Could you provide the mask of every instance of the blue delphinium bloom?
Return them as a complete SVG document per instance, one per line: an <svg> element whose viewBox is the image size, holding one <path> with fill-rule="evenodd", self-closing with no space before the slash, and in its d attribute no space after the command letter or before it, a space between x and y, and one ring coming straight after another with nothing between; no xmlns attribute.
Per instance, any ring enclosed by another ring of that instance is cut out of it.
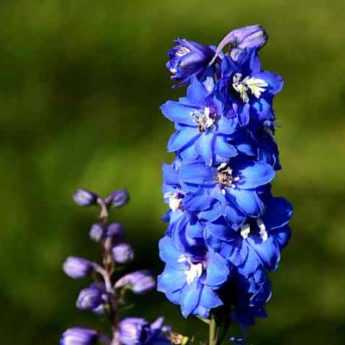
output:
<svg viewBox="0 0 345 345"><path fill-rule="evenodd" d="M235 62L228 56L222 60L221 69L222 77L219 86L225 96L229 96L227 102L235 114L237 114L239 122L242 126L246 126L251 122L255 122L263 123L267 125L272 125L275 119L272 104L273 96L280 92L283 86L283 79L275 73L262 70L261 64L256 49L251 50L246 50L246 54L241 54L240 58Z"/></svg>
<svg viewBox="0 0 345 345"><path fill-rule="evenodd" d="M246 159L235 159L228 163L222 163L217 166L209 167L200 162L188 163L181 165L179 173L180 180L186 190L193 192L201 188L209 191L209 198L221 201L221 204L231 205L234 210L234 216L237 220L237 215L241 214L245 216L258 216L262 211L264 207L263 203L258 194L258 189L269 183L273 178L275 173L271 165L261 161L254 161ZM231 222L231 213L225 214L220 213L219 216L223 215L229 217ZM194 199L197 203L200 196L196 195ZM220 206L219 212L224 212Z"/></svg>
<svg viewBox="0 0 345 345"><path fill-rule="evenodd" d="M261 218L248 218L236 231L225 222L221 221L206 224L205 236L209 245L229 260L238 270L243 275L248 276L255 273L259 268L271 271L277 269L281 254L281 250L285 247L290 237L290 230L288 224L292 214L292 207L284 198L271 198L265 202L265 210Z"/></svg>
<svg viewBox="0 0 345 345"><path fill-rule="evenodd" d="M217 98L216 94L210 92L205 85L194 77L188 89L186 97L182 98L178 101L169 101L162 105L161 109L164 115L176 124L176 131L169 140L168 147L168 151L177 153L185 160L193 161L200 156L204 160L207 165L212 165L214 161L221 161L237 155L235 147L229 142L237 127L237 123L236 119L230 116L224 106L224 102Z"/></svg>
<svg viewBox="0 0 345 345"><path fill-rule="evenodd" d="M208 65L215 53L214 48L212 47L206 46L196 42L184 39L177 39L173 48L168 52L169 60L166 65L168 69L172 75L172 79L181 83L188 82L192 76L198 76L203 74L207 70Z"/></svg>
<svg viewBox="0 0 345 345"><path fill-rule="evenodd" d="M227 261L214 251L208 250L202 246L190 247L188 251L181 247L178 247L174 241L166 235L160 242L160 256L166 265L164 270L158 278L158 290L165 293L168 299L172 302L180 305L183 316L186 317L192 314L207 318L210 310L224 304L216 292L226 281L229 275L229 270Z"/></svg>

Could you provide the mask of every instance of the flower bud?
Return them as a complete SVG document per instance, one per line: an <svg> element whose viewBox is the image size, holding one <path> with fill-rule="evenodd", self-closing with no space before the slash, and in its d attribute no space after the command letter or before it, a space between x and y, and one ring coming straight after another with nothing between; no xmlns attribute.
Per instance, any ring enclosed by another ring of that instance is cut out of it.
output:
<svg viewBox="0 0 345 345"><path fill-rule="evenodd" d="M84 328L79 327L75 327L73 328L67 329L63 334L61 339L60 341L60 345L92 345L96 344L99 338L99 334L95 330Z"/></svg>
<svg viewBox="0 0 345 345"><path fill-rule="evenodd" d="M248 49L259 49L264 46L267 41L268 37L264 29L259 25L252 25L233 30L224 37L217 47L216 52L211 62L211 65L221 53L221 52L228 44L230 47L230 55L233 61L238 61L242 53L243 53Z"/></svg>
<svg viewBox="0 0 345 345"><path fill-rule="evenodd" d="M109 224L106 230L106 236L107 238L111 238L117 241L121 240L124 236L124 233L122 225L118 223L113 223Z"/></svg>
<svg viewBox="0 0 345 345"><path fill-rule="evenodd" d="M132 261L134 257L134 253L132 248L129 244L125 243L121 243L113 247L112 251L112 255L113 259L115 262L120 264L124 264L128 263Z"/></svg>
<svg viewBox="0 0 345 345"><path fill-rule="evenodd" d="M96 310L105 302L106 296L104 288L104 286L93 284L91 286L80 291L76 304L76 307L81 310Z"/></svg>
<svg viewBox="0 0 345 345"><path fill-rule="evenodd" d="M210 47L200 44L196 42L183 39L177 39L173 48L168 52L169 60L166 65L168 69L172 74L172 79L182 82L187 82L192 76L200 73L204 71L207 67L215 52Z"/></svg>
<svg viewBox="0 0 345 345"><path fill-rule="evenodd" d="M131 290L135 293L138 294L142 294L147 292L151 290L155 287L155 280L151 274L150 272L143 270L127 274L118 280L115 285L115 288L119 288L126 287Z"/></svg>
<svg viewBox="0 0 345 345"><path fill-rule="evenodd" d="M123 189L121 190L117 190L111 193L105 200L105 201L107 204L117 208L121 207L125 205L129 202L129 195L127 190Z"/></svg>
<svg viewBox="0 0 345 345"><path fill-rule="evenodd" d="M126 318L119 323L118 334L118 339L120 344L127 345L136 345L143 344L150 334L150 326L148 322L141 318Z"/></svg>
<svg viewBox="0 0 345 345"><path fill-rule="evenodd" d="M79 189L74 193L73 198L74 202L80 206L88 206L95 205L97 201L98 196L94 193L85 189Z"/></svg>
<svg viewBox="0 0 345 345"><path fill-rule="evenodd" d="M118 330L115 337L116 341L121 344L126 345L154 344L167 345L171 345L171 343L167 337L165 333L170 332L170 327L163 325L164 319L160 318L151 324L149 324L145 319L139 318L130 317L122 320L118 326Z"/></svg>
<svg viewBox="0 0 345 345"><path fill-rule="evenodd" d="M96 242L100 242L104 237L105 235L105 231L103 227L99 224L93 224L91 227L89 234L90 238Z"/></svg>
<svg viewBox="0 0 345 345"><path fill-rule="evenodd" d="M65 261L63 265L63 269L64 271L70 278L77 279L85 277L90 274L93 270L93 263L88 260L83 258L77 257L68 257Z"/></svg>

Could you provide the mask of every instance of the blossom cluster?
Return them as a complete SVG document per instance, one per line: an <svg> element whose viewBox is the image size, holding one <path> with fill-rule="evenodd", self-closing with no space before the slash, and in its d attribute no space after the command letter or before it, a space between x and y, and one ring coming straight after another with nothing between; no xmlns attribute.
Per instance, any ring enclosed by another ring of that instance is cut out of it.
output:
<svg viewBox="0 0 345 345"><path fill-rule="evenodd" d="M186 95L175 101L169 100L161 106L162 114L174 124L175 130L168 143L168 151L176 154L173 163L163 165L163 188L164 198L170 209L163 218L168 224L166 234L159 242L160 256L166 267L158 279L158 289L173 303L180 305L183 316L195 315L207 319L216 310L223 310L229 319L245 327L253 324L256 318L266 316L265 305L271 297L271 285L267 273L278 268L282 250L287 244L290 237L289 221L292 215L292 207L286 199L272 195L271 184L277 171L281 169L278 148L275 141L275 114L273 108L273 98L283 88L283 79L278 75L264 69L258 53L267 41L267 34L261 26L253 25L231 31L217 46L209 46L179 38L169 53L168 68L178 86L186 85Z"/></svg>
<svg viewBox="0 0 345 345"><path fill-rule="evenodd" d="M111 327L111 334L105 334L96 330L80 326L67 329L63 334L60 340L60 345L93 345L97 344L112 345L167 345L171 343L168 337L171 329L163 324L163 318L159 318L152 323L138 317L128 317L122 318L123 311L126 307L126 295L129 290L135 294L143 294L155 288L156 284L155 279L149 271L143 270L127 272L125 265L130 263L134 257L133 249L125 240L123 227L119 223L109 222L109 213L111 208L118 208L123 206L130 200L126 190L118 190L103 198L93 192L80 188L74 195L74 201L81 206L89 206L98 205L100 209L99 221L91 226L89 233L91 239L102 246L102 257L99 263L80 257L68 257L63 264L64 271L71 279L91 278L93 282L80 291L76 301L76 306L79 310L92 312L109 320Z"/></svg>

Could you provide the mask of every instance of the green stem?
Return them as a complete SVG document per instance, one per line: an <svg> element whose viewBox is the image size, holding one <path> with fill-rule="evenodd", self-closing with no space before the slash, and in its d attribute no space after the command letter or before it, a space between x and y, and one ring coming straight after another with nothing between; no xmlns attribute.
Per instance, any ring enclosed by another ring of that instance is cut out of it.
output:
<svg viewBox="0 0 345 345"><path fill-rule="evenodd" d="M209 345L218 345L218 329L216 319L214 315L212 314L209 325Z"/></svg>

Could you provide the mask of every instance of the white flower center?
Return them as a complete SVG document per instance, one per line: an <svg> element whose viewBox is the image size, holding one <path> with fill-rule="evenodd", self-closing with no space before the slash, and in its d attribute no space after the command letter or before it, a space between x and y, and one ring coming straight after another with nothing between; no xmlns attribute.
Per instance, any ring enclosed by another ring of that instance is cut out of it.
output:
<svg viewBox="0 0 345 345"><path fill-rule="evenodd" d="M233 78L233 83L232 85L235 91L239 93L241 98L243 102L248 103L249 101L249 90L256 98L260 98L262 93L265 91L268 85L266 81L258 78L250 77L246 77L242 80L242 74L240 73L236 73Z"/></svg>
<svg viewBox="0 0 345 345"><path fill-rule="evenodd" d="M261 219L257 219L256 221L259 229L259 234L263 242L264 242L268 239L268 235L265 224L263 222ZM242 224L240 234L243 239L247 239L251 232L250 224L247 223L243 225Z"/></svg>
<svg viewBox="0 0 345 345"><path fill-rule="evenodd" d="M250 226L249 224L245 224L241 226L241 230L240 233L243 239L247 239L250 233Z"/></svg>
<svg viewBox="0 0 345 345"><path fill-rule="evenodd" d="M194 120L194 121L197 125L200 132L204 132L205 131L213 126L216 120L216 118L209 107L206 107L202 110L197 110L192 112L192 116Z"/></svg>
<svg viewBox="0 0 345 345"><path fill-rule="evenodd" d="M181 57L185 56L186 54L190 53L190 49L186 48L188 47L182 46L176 51L175 55Z"/></svg>
<svg viewBox="0 0 345 345"><path fill-rule="evenodd" d="M192 263L190 258L184 255L181 255L178 260L178 262L186 263L186 269L184 272L186 277L186 281L189 286L191 284L202 275L203 271L203 265L200 261L200 263Z"/></svg>
<svg viewBox="0 0 345 345"><path fill-rule="evenodd" d="M176 211L180 209L181 209L183 196L181 193L177 192L168 192L164 194L164 198L168 203L169 207L172 211Z"/></svg>
<svg viewBox="0 0 345 345"><path fill-rule="evenodd" d="M217 183L221 184L222 189L224 187L233 187L235 182L239 181L239 177L235 177L233 176L233 172L229 165L226 163L221 163L217 168L217 173L216 177Z"/></svg>

